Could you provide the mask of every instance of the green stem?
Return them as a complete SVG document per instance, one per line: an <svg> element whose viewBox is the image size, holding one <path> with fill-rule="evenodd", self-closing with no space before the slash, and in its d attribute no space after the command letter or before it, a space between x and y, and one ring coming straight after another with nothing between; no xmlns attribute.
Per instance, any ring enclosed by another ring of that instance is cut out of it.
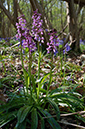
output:
<svg viewBox="0 0 85 129"><path fill-rule="evenodd" d="M52 67L53 61L53 54L52 52L51 61L51 66L50 73L49 84L48 84L46 96L48 95L48 93L52 80L52 73L53 65Z"/></svg>
<svg viewBox="0 0 85 129"><path fill-rule="evenodd" d="M22 38L21 36L20 43L20 54L21 58L22 68L24 68L23 58L22 49Z"/></svg>
<svg viewBox="0 0 85 129"><path fill-rule="evenodd" d="M38 62L38 80L40 77L40 51L39 42L38 44L38 51L39 55Z"/></svg>
<svg viewBox="0 0 85 129"><path fill-rule="evenodd" d="M21 62L23 70L24 73L24 65L23 60L22 47L22 38L21 36L20 43L20 52ZM25 97L25 90L23 86L24 95Z"/></svg>
<svg viewBox="0 0 85 129"><path fill-rule="evenodd" d="M66 54L64 54L64 86L65 84L65 75L66 67L65 69L66 59Z"/></svg>
<svg viewBox="0 0 85 129"><path fill-rule="evenodd" d="M60 56L61 68L61 77L63 72L62 71L62 69L63 57L62 53L61 52Z"/></svg>
<svg viewBox="0 0 85 129"><path fill-rule="evenodd" d="M31 80L31 69L32 61L32 57L29 53L29 85L30 89L31 99L32 101L32 93ZM28 94L28 89L27 92Z"/></svg>
<svg viewBox="0 0 85 129"><path fill-rule="evenodd" d="M4 71L3 75L5 75L6 71L5 63L6 62L2 61L4 67Z"/></svg>
<svg viewBox="0 0 85 129"><path fill-rule="evenodd" d="M38 81L40 78L40 60L41 56L39 42L38 45L38 51L39 55L38 60ZM37 99L39 99L40 86L40 82L38 82L38 86L37 95Z"/></svg>

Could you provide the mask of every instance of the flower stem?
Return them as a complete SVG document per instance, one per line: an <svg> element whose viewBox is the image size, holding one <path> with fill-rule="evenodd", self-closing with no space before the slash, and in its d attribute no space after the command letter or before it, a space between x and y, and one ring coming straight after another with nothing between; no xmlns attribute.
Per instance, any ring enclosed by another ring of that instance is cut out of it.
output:
<svg viewBox="0 0 85 129"><path fill-rule="evenodd" d="M65 84L65 76L66 66L65 68L66 62L66 54L64 54L64 86Z"/></svg>
<svg viewBox="0 0 85 129"><path fill-rule="evenodd" d="M31 99L32 101L32 94L31 81L31 69L32 61L32 57L29 52L29 85L30 89Z"/></svg>
<svg viewBox="0 0 85 129"><path fill-rule="evenodd" d="M51 66L50 73L49 84L48 84L46 96L48 95L48 93L52 80L52 73L53 65L52 67L53 61L53 54L52 52L51 61Z"/></svg>
<svg viewBox="0 0 85 129"><path fill-rule="evenodd" d="M38 60L38 81L40 78L40 60L41 56L39 43L38 41L38 51L39 55ZM40 82L38 82L38 86L37 95L37 99L39 99L40 86Z"/></svg>
<svg viewBox="0 0 85 129"><path fill-rule="evenodd" d="M22 47L22 36L20 39L20 54L21 62L23 71L24 73L24 65L23 60ZM24 95L25 97L25 88L23 86Z"/></svg>

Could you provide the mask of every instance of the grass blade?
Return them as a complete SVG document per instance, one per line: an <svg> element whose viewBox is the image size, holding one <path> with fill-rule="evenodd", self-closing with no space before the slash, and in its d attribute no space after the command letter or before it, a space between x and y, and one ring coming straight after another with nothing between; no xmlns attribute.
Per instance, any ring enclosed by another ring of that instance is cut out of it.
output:
<svg viewBox="0 0 85 129"><path fill-rule="evenodd" d="M38 123L38 117L36 108L33 108L31 116L32 121L31 128L32 129L37 129Z"/></svg>

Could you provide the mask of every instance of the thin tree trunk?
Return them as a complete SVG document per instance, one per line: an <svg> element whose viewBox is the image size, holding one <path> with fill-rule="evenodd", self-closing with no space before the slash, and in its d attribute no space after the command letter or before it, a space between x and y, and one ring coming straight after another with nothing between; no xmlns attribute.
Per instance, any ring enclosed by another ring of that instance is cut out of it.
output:
<svg viewBox="0 0 85 129"><path fill-rule="evenodd" d="M76 41L75 42L71 44L71 46L72 50L76 52L80 52L80 48L79 39L79 34L78 30L77 17L76 12L74 6L74 0L70 0L67 4L66 2L67 8L67 21L69 26L70 38L70 39L72 43L75 39Z"/></svg>
<svg viewBox="0 0 85 129"><path fill-rule="evenodd" d="M1 0L0 1L0 7L4 12L11 22L14 26L16 29L16 25L14 24L16 24L14 19L12 19L12 17L9 11L4 7L2 2L1 1Z"/></svg>
<svg viewBox="0 0 85 129"><path fill-rule="evenodd" d="M0 13L0 30L2 30L2 13ZM1 31L0 33L0 37L2 37ZM1 10L1 12L2 12L2 11Z"/></svg>
<svg viewBox="0 0 85 129"><path fill-rule="evenodd" d="M13 0L13 4L14 12L14 23L18 22L18 18L17 20L18 15L17 6L17 0Z"/></svg>
<svg viewBox="0 0 85 129"><path fill-rule="evenodd" d="M61 31L63 28L63 5L61 0L60 4L61 2L61 7L60 11L61 15ZM63 35L61 37L63 40Z"/></svg>
<svg viewBox="0 0 85 129"><path fill-rule="evenodd" d="M2 21L3 21L2 24L2 37L5 38L5 23L4 18L4 14L3 12Z"/></svg>
<svg viewBox="0 0 85 129"><path fill-rule="evenodd" d="M74 0L75 5L76 4L77 4L81 3L79 4L83 6L85 5L85 0ZM68 2L72 0L62 0Z"/></svg>
<svg viewBox="0 0 85 129"><path fill-rule="evenodd" d="M7 33L8 31L7 35L8 33L8 37L12 37L10 35L10 31L11 23L9 19L8 20L8 28L6 29L8 29ZM8 10L10 13L10 2L11 1L7 0Z"/></svg>

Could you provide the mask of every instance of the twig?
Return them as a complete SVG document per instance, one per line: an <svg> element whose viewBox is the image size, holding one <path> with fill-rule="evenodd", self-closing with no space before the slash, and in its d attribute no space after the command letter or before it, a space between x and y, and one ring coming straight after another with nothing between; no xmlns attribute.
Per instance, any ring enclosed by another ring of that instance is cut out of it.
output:
<svg viewBox="0 0 85 129"><path fill-rule="evenodd" d="M69 45L70 45L71 47L72 43L76 42L76 38L75 40L71 41Z"/></svg>
<svg viewBox="0 0 85 129"><path fill-rule="evenodd" d="M10 47L12 48L19 45L21 43L19 42L15 44Z"/></svg>
<svg viewBox="0 0 85 129"><path fill-rule="evenodd" d="M65 121L57 121L60 123L73 126L77 127L81 129L85 129L85 127L83 126L82 126L75 124L69 123Z"/></svg>
<svg viewBox="0 0 85 129"><path fill-rule="evenodd" d="M78 111L78 112L65 114L61 114L60 116L66 116L78 114L84 114L85 112L85 111Z"/></svg>
<svg viewBox="0 0 85 129"><path fill-rule="evenodd" d="M62 31L59 33L57 37L58 37L63 33L66 28L67 28L68 24L66 24Z"/></svg>
<svg viewBox="0 0 85 129"><path fill-rule="evenodd" d="M67 42L68 42L70 34L69 32L63 44L64 47Z"/></svg>
<svg viewBox="0 0 85 129"><path fill-rule="evenodd" d="M85 117L85 113L84 115L81 116L84 117Z"/></svg>
<svg viewBox="0 0 85 129"><path fill-rule="evenodd" d="M69 32L65 40L61 49L59 50L62 51L63 50L66 44L69 40L70 33Z"/></svg>
<svg viewBox="0 0 85 129"><path fill-rule="evenodd" d="M84 114L85 112L85 111L77 111L79 112L65 114L60 114L61 118L63 116L68 116L78 114ZM43 119L52 118L57 116L55 115L47 117L43 117Z"/></svg>

